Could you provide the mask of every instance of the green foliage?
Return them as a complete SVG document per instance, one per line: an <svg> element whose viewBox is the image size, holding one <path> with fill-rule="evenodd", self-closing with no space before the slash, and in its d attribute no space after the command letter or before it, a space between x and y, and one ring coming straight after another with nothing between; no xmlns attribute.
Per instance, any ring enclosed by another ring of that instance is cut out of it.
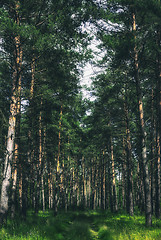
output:
<svg viewBox="0 0 161 240"><path fill-rule="evenodd" d="M99 230L98 234L98 238L104 240L113 240L113 238L106 225L104 226L102 226Z"/></svg>
<svg viewBox="0 0 161 240"><path fill-rule="evenodd" d="M61 213L54 217L50 211L45 213L41 212L37 216L29 212L26 221L22 221L21 219L17 219L13 222L9 221L7 225L0 229L0 239L3 240L45 240L96 240L124 240L159 240L161 236L161 220L153 219L154 225L150 228L146 228L144 224L144 217L139 215L135 215L134 217L129 217L128 215L119 213L113 216L110 212L89 211L79 212L75 212Z"/></svg>

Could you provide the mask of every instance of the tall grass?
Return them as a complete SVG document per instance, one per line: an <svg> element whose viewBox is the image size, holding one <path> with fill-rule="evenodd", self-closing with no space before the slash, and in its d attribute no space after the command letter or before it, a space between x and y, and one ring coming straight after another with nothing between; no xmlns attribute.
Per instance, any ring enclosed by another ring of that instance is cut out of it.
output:
<svg viewBox="0 0 161 240"><path fill-rule="evenodd" d="M55 217L52 212L41 212L40 211L38 215L34 215L32 212L28 212L26 221L21 220L23 219L18 218L14 221L8 220L7 225L3 226L0 230L0 240L40 240L130 240L161 240L161 220L153 219L153 225L150 229L145 226L145 220L144 216L136 215L132 217L122 213L118 214L112 214L108 212L94 211L74 211L76 212L60 213Z"/></svg>

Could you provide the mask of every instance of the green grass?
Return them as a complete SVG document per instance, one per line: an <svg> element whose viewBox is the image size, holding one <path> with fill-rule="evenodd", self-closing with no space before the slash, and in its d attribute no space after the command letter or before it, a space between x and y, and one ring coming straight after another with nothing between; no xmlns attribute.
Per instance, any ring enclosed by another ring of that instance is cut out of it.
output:
<svg viewBox="0 0 161 240"><path fill-rule="evenodd" d="M125 214L117 214L115 215L108 212L94 211L74 211L76 212L60 213L55 217L53 216L52 212L47 212L43 213L41 212L36 216L29 211L26 221L22 221L21 219L17 219L13 221L8 220L8 224L0 229L0 240L56 240L161 240L161 220L153 219L153 226L149 228L145 227L145 220L144 216L136 215L133 218Z"/></svg>

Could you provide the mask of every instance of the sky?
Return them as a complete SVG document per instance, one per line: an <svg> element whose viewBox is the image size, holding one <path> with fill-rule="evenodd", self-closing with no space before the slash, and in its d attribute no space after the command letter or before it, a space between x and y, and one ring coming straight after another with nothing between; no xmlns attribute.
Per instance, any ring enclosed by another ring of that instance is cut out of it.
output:
<svg viewBox="0 0 161 240"><path fill-rule="evenodd" d="M93 24L89 23L84 23L86 24L82 26L82 30L88 32L93 39L91 42L91 44L89 46L90 49L92 49L94 57L92 60L95 62L97 62L102 59L105 54L105 50L101 49L101 50L96 47L102 42L96 38L97 33L97 29L96 28ZM95 77L99 74L104 72L104 66L97 67L93 65L90 62L86 64L83 71L83 75L81 79L81 86L85 85L88 87L90 87L92 83L91 77ZM99 25L107 31L116 31L116 27L117 28L118 32L121 27L122 26L117 24L110 22L112 21L105 22L100 20L99 23ZM87 98L91 100L95 99L92 97L91 96L90 92L84 89L83 92L84 99L85 98Z"/></svg>
<svg viewBox="0 0 161 240"><path fill-rule="evenodd" d="M81 78L80 83L83 88L84 84L87 88L91 87L92 81L91 77L96 77L97 73L99 73L101 70L102 69L97 67L91 62L96 62L102 58L103 54L97 47L100 43L96 38L96 32L97 32L96 28L93 24L89 23L85 23L81 28L82 28L82 31L89 33L90 37L94 38L92 39L90 44L88 47L89 50L90 48L93 52L93 57L92 61L88 62L85 66L83 70L83 75ZM93 98L90 93L90 91L88 91L85 89L82 90L84 98L89 98L87 99L93 100Z"/></svg>
<svg viewBox="0 0 161 240"><path fill-rule="evenodd" d="M93 62L88 62L85 66L83 70L83 75L80 82L82 87L84 86L91 87L92 81L91 77L92 78L96 77L99 73L103 72L102 68L97 66L93 66L95 65L91 63ZM93 61L96 62L102 58L104 54L104 53L97 49L97 46L99 43L100 42L95 39L93 39L89 47L90 48L94 51L93 52L94 56ZM83 89L83 94L84 98L87 98L91 100L91 101L95 99L95 98L91 96L90 91L88 91L85 89Z"/></svg>

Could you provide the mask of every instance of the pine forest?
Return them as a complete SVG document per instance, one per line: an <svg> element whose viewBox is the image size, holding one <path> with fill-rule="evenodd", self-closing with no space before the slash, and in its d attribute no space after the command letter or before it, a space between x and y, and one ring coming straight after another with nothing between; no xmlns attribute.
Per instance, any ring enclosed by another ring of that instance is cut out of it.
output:
<svg viewBox="0 0 161 240"><path fill-rule="evenodd" d="M0 0L0 7L0 239L53 240L80 240L151 239L161 239L161 106L161 0ZM85 77L85 68L87 73Z"/></svg>

